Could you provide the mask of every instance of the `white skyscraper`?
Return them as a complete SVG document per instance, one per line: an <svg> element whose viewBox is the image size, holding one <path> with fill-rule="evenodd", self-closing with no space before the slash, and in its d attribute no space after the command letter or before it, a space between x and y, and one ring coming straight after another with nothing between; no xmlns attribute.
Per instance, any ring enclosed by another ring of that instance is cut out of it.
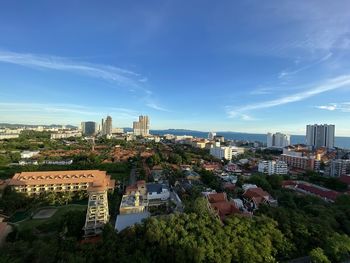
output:
<svg viewBox="0 0 350 263"><path fill-rule="evenodd" d="M214 140L214 138L216 135L216 133L214 132L209 132L208 135L208 139L210 140Z"/></svg>
<svg viewBox="0 0 350 263"><path fill-rule="evenodd" d="M267 133L267 147L271 147L282 148L286 146L290 145L290 136L279 132L278 132L274 134L270 133Z"/></svg>
<svg viewBox="0 0 350 263"><path fill-rule="evenodd" d="M329 125L325 124L321 125L316 124L314 125L307 125L306 128L306 141L307 145L312 146L317 148L321 147L334 148L335 129L335 125Z"/></svg>

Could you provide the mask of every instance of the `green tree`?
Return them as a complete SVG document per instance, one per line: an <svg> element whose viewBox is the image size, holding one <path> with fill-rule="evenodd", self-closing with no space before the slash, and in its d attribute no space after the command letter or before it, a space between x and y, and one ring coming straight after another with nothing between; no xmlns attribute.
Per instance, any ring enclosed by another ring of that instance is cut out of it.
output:
<svg viewBox="0 0 350 263"><path fill-rule="evenodd" d="M331 262L328 258L324 253L323 249L322 249L318 247L318 248L313 249L309 254L311 258L311 262L314 263L331 263Z"/></svg>

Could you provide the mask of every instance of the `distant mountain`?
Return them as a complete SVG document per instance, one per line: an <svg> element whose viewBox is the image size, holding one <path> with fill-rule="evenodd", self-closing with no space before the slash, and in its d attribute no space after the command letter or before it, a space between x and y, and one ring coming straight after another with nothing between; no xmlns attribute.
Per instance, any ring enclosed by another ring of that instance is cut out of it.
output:
<svg viewBox="0 0 350 263"><path fill-rule="evenodd" d="M5 128L19 128L23 127L32 128L39 126L51 128L58 128L63 126L61 125L55 124L47 125L43 125L37 124L39 125L20 124L1 123L0 123L0 127ZM68 128L77 128L77 126L69 125L64 125Z"/></svg>

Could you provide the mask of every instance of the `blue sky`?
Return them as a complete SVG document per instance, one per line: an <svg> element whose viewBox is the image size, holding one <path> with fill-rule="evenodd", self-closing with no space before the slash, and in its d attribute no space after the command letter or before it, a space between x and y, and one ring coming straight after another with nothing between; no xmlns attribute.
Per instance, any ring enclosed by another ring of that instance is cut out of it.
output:
<svg viewBox="0 0 350 263"><path fill-rule="evenodd" d="M110 113L115 127L129 127L139 114L148 114L151 119L151 127L156 129L175 128L252 132L282 131L292 134L305 134L305 124L316 123L331 123L336 125L336 134L340 136L350 136L350 28L350 1L204 1L85 1L3 1L0 6L0 122L79 125L80 121L98 120Z"/></svg>

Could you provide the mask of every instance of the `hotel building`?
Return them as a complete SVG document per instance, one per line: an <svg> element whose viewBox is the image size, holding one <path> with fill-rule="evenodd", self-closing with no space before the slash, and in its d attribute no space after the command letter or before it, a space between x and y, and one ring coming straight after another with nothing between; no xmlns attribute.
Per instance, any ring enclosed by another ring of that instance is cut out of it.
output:
<svg viewBox="0 0 350 263"><path fill-rule="evenodd" d="M105 171L93 170L78 170L76 171L62 171L28 172L16 173L7 185L11 186L16 191L30 195L36 195L47 192L70 192L87 191L89 195L88 205L85 226L84 225L85 236L93 236L102 233L103 227L109 220L107 190L114 189L115 181L110 179L110 177Z"/></svg>

